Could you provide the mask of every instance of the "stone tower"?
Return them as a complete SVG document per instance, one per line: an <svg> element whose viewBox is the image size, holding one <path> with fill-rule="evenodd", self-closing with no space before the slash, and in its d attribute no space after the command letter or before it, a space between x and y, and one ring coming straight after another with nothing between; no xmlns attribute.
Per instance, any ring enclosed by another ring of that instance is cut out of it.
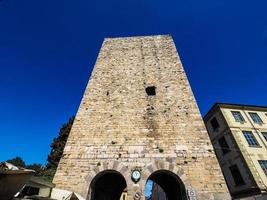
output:
<svg viewBox="0 0 267 200"><path fill-rule="evenodd" d="M144 199L144 188L147 180L149 179L160 185L166 193L168 200L199 199L197 200L218 199L226 200L230 199L226 186L198 108L171 36L167 35L154 36L117 38L108 38L104 40L88 85L86 89L77 114L54 179L57 188L75 192L86 199L118 200L123 192L123 199Z"/></svg>

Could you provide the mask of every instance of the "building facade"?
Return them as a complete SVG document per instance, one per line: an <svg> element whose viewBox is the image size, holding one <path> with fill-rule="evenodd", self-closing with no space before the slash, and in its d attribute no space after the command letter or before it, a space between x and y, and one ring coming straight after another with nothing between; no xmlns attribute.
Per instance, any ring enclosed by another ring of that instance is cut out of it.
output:
<svg viewBox="0 0 267 200"><path fill-rule="evenodd" d="M56 185L57 190L73 191L85 199L118 200L123 193L122 199L145 199L144 188L148 179L152 180L163 188L169 200L205 200L209 199L216 200L226 200L230 198L225 182L201 116L171 36L167 35L118 38L105 38L82 100L56 173L53 181Z"/></svg>
<svg viewBox="0 0 267 200"><path fill-rule="evenodd" d="M244 198L249 199L267 199L266 193L267 191L267 107L244 105L228 104L216 103L211 109L204 118L205 123L210 137L230 192L235 199L240 199Z"/></svg>

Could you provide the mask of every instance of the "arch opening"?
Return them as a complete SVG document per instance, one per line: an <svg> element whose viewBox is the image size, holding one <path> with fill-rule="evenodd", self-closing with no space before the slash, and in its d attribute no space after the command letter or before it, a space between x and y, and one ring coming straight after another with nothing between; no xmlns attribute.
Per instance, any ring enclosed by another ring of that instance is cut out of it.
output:
<svg viewBox="0 0 267 200"><path fill-rule="evenodd" d="M122 174L114 170L105 170L105 171L98 173L94 178L91 183L90 188L90 193L88 196L90 200L119 200L123 192L126 190L127 186L125 179Z"/></svg>
<svg viewBox="0 0 267 200"><path fill-rule="evenodd" d="M166 170L159 170L157 171L152 173L149 177L147 181L145 189L145 193L146 199L153 200L187 200L186 190L184 185L182 181L177 175L170 171Z"/></svg>

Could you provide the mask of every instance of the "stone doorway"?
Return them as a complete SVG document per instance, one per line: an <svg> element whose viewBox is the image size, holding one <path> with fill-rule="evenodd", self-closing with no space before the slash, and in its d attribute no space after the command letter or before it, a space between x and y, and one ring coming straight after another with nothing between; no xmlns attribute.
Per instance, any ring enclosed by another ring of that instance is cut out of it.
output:
<svg viewBox="0 0 267 200"><path fill-rule="evenodd" d="M114 170L105 170L105 171L98 173L92 181L90 187L90 192L87 199L94 200L120 200L122 193L126 190L127 186L126 182L122 174Z"/></svg>
<svg viewBox="0 0 267 200"><path fill-rule="evenodd" d="M182 181L177 175L170 171L166 170L160 170L153 172L148 178L145 190L151 190L150 194L146 198L146 199L155 200L187 200L186 190L184 185ZM144 192L147 193L147 191Z"/></svg>

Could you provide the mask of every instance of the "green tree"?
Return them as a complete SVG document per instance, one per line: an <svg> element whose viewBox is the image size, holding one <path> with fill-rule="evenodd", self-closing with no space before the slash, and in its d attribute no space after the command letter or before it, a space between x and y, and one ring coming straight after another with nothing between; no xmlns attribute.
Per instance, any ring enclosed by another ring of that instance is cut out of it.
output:
<svg viewBox="0 0 267 200"><path fill-rule="evenodd" d="M17 156L17 157L7 160L6 162L10 163L18 167L22 167L25 168L26 166L24 161L21 157Z"/></svg>
<svg viewBox="0 0 267 200"><path fill-rule="evenodd" d="M42 176L43 172L45 169L44 168L41 164L37 163L32 163L34 164L26 165L27 170L28 169L31 169L35 171L35 173L36 171L35 176Z"/></svg>
<svg viewBox="0 0 267 200"><path fill-rule="evenodd" d="M50 146L51 150L47 158L47 164L44 166L38 163L34 163L29 165L26 165L22 158L18 156L12 159L5 161L11 163L18 167L21 167L29 169L36 171L35 176L38 176L51 182L53 178L57 167L61 157L63 153L64 148L72 126L73 125L74 117L71 117L66 124L63 124L59 131L59 132L58 136L53 139L53 141Z"/></svg>
<svg viewBox="0 0 267 200"><path fill-rule="evenodd" d="M46 168L44 174L46 178L52 180L59 162L61 157L63 153L64 148L72 126L73 125L74 117L71 117L67 123L62 125L62 127L60 128L58 136L53 139L53 141L50 146L51 148L51 150L47 158L47 163Z"/></svg>
<svg viewBox="0 0 267 200"><path fill-rule="evenodd" d="M18 156L16 157L8 160L5 162L8 162L18 167L22 167L27 169L31 169L35 171L35 176L42 176L44 168L41 164L37 163L34 163L29 165L25 164L24 160L20 157Z"/></svg>

